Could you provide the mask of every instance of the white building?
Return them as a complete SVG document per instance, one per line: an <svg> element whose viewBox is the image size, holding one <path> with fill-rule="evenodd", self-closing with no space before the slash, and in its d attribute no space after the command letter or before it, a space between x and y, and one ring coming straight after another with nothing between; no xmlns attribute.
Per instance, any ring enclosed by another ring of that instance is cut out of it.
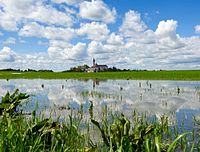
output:
<svg viewBox="0 0 200 152"><path fill-rule="evenodd" d="M86 72L96 72L107 71L108 70L108 66L106 65L97 65L99 64L95 63L95 59L93 59L93 66L89 67L91 68L86 69Z"/></svg>

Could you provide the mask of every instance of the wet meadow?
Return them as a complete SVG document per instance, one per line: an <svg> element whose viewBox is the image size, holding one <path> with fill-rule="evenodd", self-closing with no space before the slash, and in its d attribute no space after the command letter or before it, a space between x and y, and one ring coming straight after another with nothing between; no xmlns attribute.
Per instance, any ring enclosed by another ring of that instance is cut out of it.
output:
<svg viewBox="0 0 200 152"><path fill-rule="evenodd" d="M1 151L88 151L122 151L126 152L131 151L136 152L145 151L149 152L174 151L200 151L200 85L200 81L194 81L160 80L155 80L149 79L145 80L117 79L63 79L47 79L27 79L27 77L22 77L23 74L14 74L21 77L20 79L13 79L9 78L0 80L0 92L1 96L0 109L0 147Z"/></svg>

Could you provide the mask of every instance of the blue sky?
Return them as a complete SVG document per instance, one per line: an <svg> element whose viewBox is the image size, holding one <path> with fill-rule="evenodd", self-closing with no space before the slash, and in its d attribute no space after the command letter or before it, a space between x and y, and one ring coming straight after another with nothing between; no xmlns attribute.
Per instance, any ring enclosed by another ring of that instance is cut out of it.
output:
<svg viewBox="0 0 200 152"><path fill-rule="evenodd" d="M200 20L198 16L200 12L199 5L200 7L200 1L198 0L168 0L164 1L160 0L116 0L118 1L111 0L107 0L105 1L110 7L114 6L117 10L121 17L122 16L127 12L132 9L133 10L140 12L144 20L148 25L150 27L155 30L156 29L158 24L161 20L164 20L173 19L178 21L179 28L178 26L177 31L180 35L185 36L190 36L195 34L194 27L195 25L199 24ZM145 18L145 14L147 14L147 18Z"/></svg>
<svg viewBox="0 0 200 152"><path fill-rule="evenodd" d="M196 0L169 0L165 1L155 0L78 0L0 0L0 68L16 68L25 69L29 68L38 69L52 69L56 71L66 70L73 66L84 64L92 65L92 57L96 58L97 62L121 68L158 70L156 69L200 69L200 8L200 1Z"/></svg>

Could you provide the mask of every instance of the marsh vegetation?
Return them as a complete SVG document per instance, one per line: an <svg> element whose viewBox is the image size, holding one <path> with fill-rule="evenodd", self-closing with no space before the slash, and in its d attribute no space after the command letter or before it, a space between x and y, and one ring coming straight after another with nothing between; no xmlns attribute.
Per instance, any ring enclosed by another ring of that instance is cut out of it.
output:
<svg viewBox="0 0 200 152"><path fill-rule="evenodd" d="M19 79L17 80L0 80L1 84L0 91L3 96L0 103L0 126L1 130L0 139L0 147L1 151L89 151L146 151L151 152L158 151L200 151L200 136L199 132L200 125L199 112L200 90L198 81L173 81L111 80L97 81L87 80L83 81L77 80L31 80ZM19 90L25 92L20 94Z"/></svg>
<svg viewBox="0 0 200 152"><path fill-rule="evenodd" d="M42 115L37 115L34 109L31 116L24 115L23 110L18 111L18 107L25 98L26 100L29 96L16 90L13 94L7 93L2 99L1 105L0 126L1 130L0 137L0 145L1 151L56 151L112 151L146 151L150 152L155 151L159 152L164 151L170 152L173 151L200 151L200 138L198 130L200 123L198 120L194 120L197 129L192 129L192 132L187 132L182 128L178 128L177 124L172 126L169 122L167 115L162 115L159 120L155 117L149 117L145 114L140 114L135 111L134 110L130 118L126 116L122 113L112 113L106 105L103 109L99 120L96 120L93 114L93 103L91 102L87 113L91 116L87 119L84 119L85 116L81 105L78 110L74 110L68 107L69 115L66 115L64 119L59 119L59 116L55 121L50 117L45 119Z"/></svg>

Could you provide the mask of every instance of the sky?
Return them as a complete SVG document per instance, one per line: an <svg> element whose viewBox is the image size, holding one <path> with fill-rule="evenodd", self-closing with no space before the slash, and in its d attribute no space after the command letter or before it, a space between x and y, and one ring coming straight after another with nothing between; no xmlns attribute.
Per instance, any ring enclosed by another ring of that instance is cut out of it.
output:
<svg viewBox="0 0 200 152"><path fill-rule="evenodd" d="M129 69L165 70L194 69L200 69L200 8L200 0L169 0L165 1L157 0L0 0L0 69L12 68L15 69L51 69L55 71L61 71L66 70L72 67L85 64L92 65L92 59L95 58L98 64L106 64L110 67L124 68Z"/></svg>

